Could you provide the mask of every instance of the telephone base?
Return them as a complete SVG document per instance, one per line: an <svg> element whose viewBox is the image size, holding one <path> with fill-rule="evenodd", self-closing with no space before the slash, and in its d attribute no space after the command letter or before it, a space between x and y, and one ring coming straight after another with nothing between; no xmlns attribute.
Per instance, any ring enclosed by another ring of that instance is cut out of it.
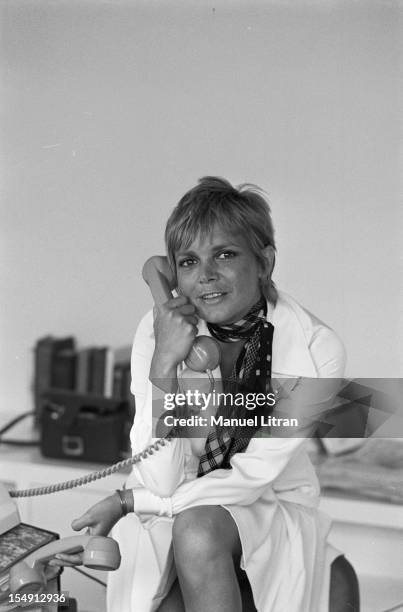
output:
<svg viewBox="0 0 403 612"><path fill-rule="evenodd" d="M57 541L60 537L57 533L24 523L20 523L0 536L0 612L3 612L7 610L16 609L15 605L10 607L7 603L9 592L9 579L10 571L14 566L32 553L53 541ZM51 581L58 578L61 569L54 567L46 566L46 578Z"/></svg>
<svg viewBox="0 0 403 612"><path fill-rule="evenodd" d="M77 606L71 608L67 607L63 608L56 602L53 603L35 604L29 606L25 605L12 604L8 603L8 592L4 597L4 592L0 600L0 612L22 611L29 612L77 612ZM44 593L49 594L57 594L61 592L60 579L60 574L64 571L59 568L53 568L53 577L49 577ZM66 604L72 600L66 600Z"/></svg>

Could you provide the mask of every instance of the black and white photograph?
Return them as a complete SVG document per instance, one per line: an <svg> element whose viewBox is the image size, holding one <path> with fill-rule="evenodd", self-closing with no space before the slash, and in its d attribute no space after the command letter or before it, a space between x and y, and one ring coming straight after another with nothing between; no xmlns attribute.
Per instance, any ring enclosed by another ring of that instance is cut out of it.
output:
<svg viewBox="0 0 403 612"><path fill-rule="evenodd" d="M403 210L401 204L401 106L402 2L394 0L0 0L1 149L0 254L0 559L0 611L63 612L403 612Z"/></svg>

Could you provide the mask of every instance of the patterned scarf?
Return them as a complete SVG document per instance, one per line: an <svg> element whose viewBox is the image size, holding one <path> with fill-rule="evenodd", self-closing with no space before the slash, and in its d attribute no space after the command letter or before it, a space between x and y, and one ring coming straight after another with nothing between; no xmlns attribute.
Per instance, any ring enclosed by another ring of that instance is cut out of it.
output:
<svg viewBox="0 0 403 612"><path fill-rule="evenodd" d="M223 326L207 323L208 329L213 337L223 342L234 342L243 339L247 340L235 364L230 377L227 381L223 381L225 393L240 394L245 395L249 393L267 393L271 376L271 367L272 345L274 326L266 320L267 306L265 299L261 298L252 308L243 319L234 324ZM251 439L260 428L260 425L247 427L243 426L229 428L225 427L218 427L208 435L205 446L205 452L200 459L198 471L198 478L218 468L225 469L231 469L230 460L235 453L245 451ZM261 415L268 415L273 409L267 405L250 410L246 408L244 402L243 406L220 406L216 414L227 418L250 418L257 414L259 423Z"/></svg>

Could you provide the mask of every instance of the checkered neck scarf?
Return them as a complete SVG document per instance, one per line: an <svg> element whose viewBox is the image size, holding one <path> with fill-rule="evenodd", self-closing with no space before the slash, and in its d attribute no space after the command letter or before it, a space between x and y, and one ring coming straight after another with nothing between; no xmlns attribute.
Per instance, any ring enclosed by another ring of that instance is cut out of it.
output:
<svg viewBox="0 0 403 612"><path fill-rule="evenodd" d="M234 324L226 326L207 324L209 330L212 336L223 342L232 342L242 339L247 340L235 364L229 379L223 381L224 393L243 393L267 393L267 389L270 383L271 367L272 345L274 326L266 320L267 306L265 299L261 298L252 308L243 319ZM231 469L230 460L235 453L244 451L260 426L244 427L240 426L231 428L223 427L218 427L208 435L205 446L205 451L199 461L198 478L218 468L225 469ZM260 423L260 415L267 415L271 412L272 408L268 406L257 407L253 410L248 410L243 406L221 405L218 410L217 415L221 415L225 418L249 418L257 414Z"/></svg>

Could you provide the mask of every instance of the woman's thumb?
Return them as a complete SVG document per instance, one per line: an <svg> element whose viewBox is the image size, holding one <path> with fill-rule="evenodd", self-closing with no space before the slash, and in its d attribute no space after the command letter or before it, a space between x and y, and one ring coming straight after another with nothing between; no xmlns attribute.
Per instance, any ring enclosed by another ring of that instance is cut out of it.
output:
<svg viewBox="0 0 403 612"><path fill-rule="evenodd" d="M85 514L78 518L73 520L71 524L72 529L76 531L78 531L86 527L90 526L91 522L87 513L85 513Z"/></svg>

